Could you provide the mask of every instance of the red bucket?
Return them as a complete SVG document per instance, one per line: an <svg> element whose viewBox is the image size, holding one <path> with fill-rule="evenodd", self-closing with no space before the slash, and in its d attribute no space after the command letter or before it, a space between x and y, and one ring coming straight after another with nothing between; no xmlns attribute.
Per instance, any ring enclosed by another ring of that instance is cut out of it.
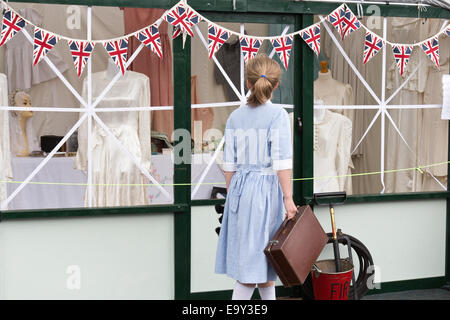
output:
<svg viewBox="0 0 450 320"><path fill-rule="evenodd" d="M315 264L320 271L313 269L311 272L314 296L316 300L347 300L353 271L353 265L348 260L340 260L342 272L336 273L335 260L324 260L316 262Z"/></svg>

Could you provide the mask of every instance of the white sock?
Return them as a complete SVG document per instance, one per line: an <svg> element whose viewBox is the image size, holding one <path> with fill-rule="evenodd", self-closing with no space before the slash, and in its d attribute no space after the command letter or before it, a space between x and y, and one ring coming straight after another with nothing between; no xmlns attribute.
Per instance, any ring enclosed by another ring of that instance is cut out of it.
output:
<svg viewBox="0 0 450 320"><path fill-rule="evenodd" d="M250 300L252 296L254 289L254 287L249 287L242 284L238 282L236 282L236 284L234 288L232 296L232 300Z"/></svg>
<svg viewBox="0 0 450 320"><path fill-rule="evenodd" d="M264 288L258 287L259 293L262 300L276 300L275 287L276 286L271 286Z"/></svg>

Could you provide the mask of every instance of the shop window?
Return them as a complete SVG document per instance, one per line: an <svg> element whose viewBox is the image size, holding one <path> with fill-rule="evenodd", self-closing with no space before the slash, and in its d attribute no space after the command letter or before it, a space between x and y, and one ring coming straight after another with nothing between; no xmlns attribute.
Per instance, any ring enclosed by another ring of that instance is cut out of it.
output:
<svg viewBox="0 0 450 320"><path fill-rule="evenodd" d="M173 164L162 159L164 153L170 153L171 147L169 131L174 119L160 114L173 109L173 99L171 45L166 22L161 23L160 32L165 56L162 60L133 35L129 35L127 46L119 38L126 34L130 34L157 21L165 10L121 8L114 7L96 7L89 9L85 6L10 4L12 8L27 21L26 27L5 44L4 62L6 75L2 79L2 157L4 166L0 196L3 210L21 210L142 206L158 203L173 203ZM103 43L94 42L92 54L81 72L74 63L75 54L70 54L82 46L70 47L70 39L108 40L113 45L117 40L118 50L127 51L127 58L114 61ZM60 40L37 65L33 66L33 40L34 26L62 36ZM141 21L133 19L138 10L146 10L147 17ZM24 104L23 99L31 99L31 106ZM156 83L158 88L151 87Z"/></svg>
<svg viewBox="0 0 450 320"><path fill-rule="evenodd" d="M195 29L195 35L191 40L191 62L192 106L193 162L191 168L192 183L191 196L192 200L223 199L225 194L225 179L223 173L223 154L225 126L230 113L245 102L250 93L244 80L245 63L241 51L241 46L238 34L231 34L220 48L212 55L208 49L208 23L201 23ZM263 53L278 61L283 72L279 88L275 90L271 102L282 106L289 112L293 112L293 44L287 70L286 71L269 40L262 40L257 54ZM212 30L214 36L226 30L251 36L269 37L288 33L293 31L293 25L249 23L244 24L214 21L220 29Z"/></svg>
<svg viewBox="0 0 450 320"><path fill-rule="evenodd" d="M321 25L321 52L315 57L314 84L314 192L346 191L348 195L390 193L446 191L447 186L448 134L448 120L441 120L442 94L442 75L448 74L449 40L442 32L439 37L439 70L419 46L415 46L404 70L400 70L394 59L392 43L418 43L439 33L445 25L445 21L437 19L364 17L360 20L363 26L350 34L343 40L337 30L326 20ZM364 64L365 25L374 35L388 40L381 50ZM316 16L316 22L324 17Z"/></svg>

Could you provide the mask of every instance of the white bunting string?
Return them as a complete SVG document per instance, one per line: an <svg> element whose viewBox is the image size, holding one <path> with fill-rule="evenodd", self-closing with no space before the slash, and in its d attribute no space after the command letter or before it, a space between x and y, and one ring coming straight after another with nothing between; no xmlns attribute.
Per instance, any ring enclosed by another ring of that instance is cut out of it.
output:
<svg viewBox="0 0 450 320"><path fill-rule="evenodd" d="M162 53L158 30L161 23L165 21L173 25L178 34L182 34L184 40L188 35L193 37L195 26L202 21L208 23L208 30L220 30L224 40L232 35L236 36L248 46L247 51L245 46L241 46L246 61L256 55L264 40L270 41L274 45L286 41L291 42L294 36L300 36L318 56L320 48L320 39L312 41L308 35L314 26L319 30L321 24L325 25L327 21L337 29L343 40L353 32L361 28L365 30L367 35L371 35L379 40L378 47L373 50L368 47L363 58L366 63L377 53L382 46L390 45L394 53L405 48L412 52L415 47L420 47L433 62L438 69L439 67L438 37L443 34L450 36L450 28L447 20L438 33L428 38L416 43L407 44L390 42L386 38L377 35L360 22L361 12L356 15L351 11L345 3L339 6L325 17L320 17L319 22L300 30L285 34L274 36L256 36L243 34L242 30L238 32L223 27L207 19L190 6L185 0L181 0L171 8L165 11L159 19L151 24L129 34L110 39L98 40L75 39L56 34L36 26L30 21L21 16L6 2L2 1L2 6L4 10L0 41L0 46L8 41L26 25L34 26L36 36L41 37L47 35L57 41L66 40L69 44L78 44L83 45L88 44L93 47L98 43L105 47L120 70L122 74L126 71L123 67L126 62L126 54L118 53L126 49L129 37L136 37L162 59ZM49 46L35 43L34 65L38 63L46 53L53 48L54 44ZM78 57L74 56L74 63L79 77L88 57L91 53L90 49L88 53L82 52L83 56ZM220 48L222 38L214 42L210 42L209 58L211 59L216 51ZM277 53L282 54L284 67L288 67L289 49ZM407 57L397 63L401 73L407 62ZM72 53L79 49L78 54L83 50L79 48L72 48ZM370 45L370 39L366 39L365 45ZM119 47L115 45L123 44Z"/></svg>

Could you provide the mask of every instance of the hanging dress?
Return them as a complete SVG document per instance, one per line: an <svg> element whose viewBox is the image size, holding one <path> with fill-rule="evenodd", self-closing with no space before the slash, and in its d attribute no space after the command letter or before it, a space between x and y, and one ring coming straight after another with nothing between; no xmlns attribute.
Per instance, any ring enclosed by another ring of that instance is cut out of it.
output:
<svg viewBox="0 0 450 320"><path fill-rule="evenodd" d="M283 219L283 195L275 170L292 169L292 156L291 133L288 114L283 108L274 105L269 101L263 105L256 107L244 105L232 112L227 122L225 134L224 167L225 171L235 171L231 180L227 197L219 239L216 257L215 273L226 274L230 277L242 283L263 283L269 281L275 281L277 277L273 267L269 264L263 251L267 244L281 224Z"/></svg>

